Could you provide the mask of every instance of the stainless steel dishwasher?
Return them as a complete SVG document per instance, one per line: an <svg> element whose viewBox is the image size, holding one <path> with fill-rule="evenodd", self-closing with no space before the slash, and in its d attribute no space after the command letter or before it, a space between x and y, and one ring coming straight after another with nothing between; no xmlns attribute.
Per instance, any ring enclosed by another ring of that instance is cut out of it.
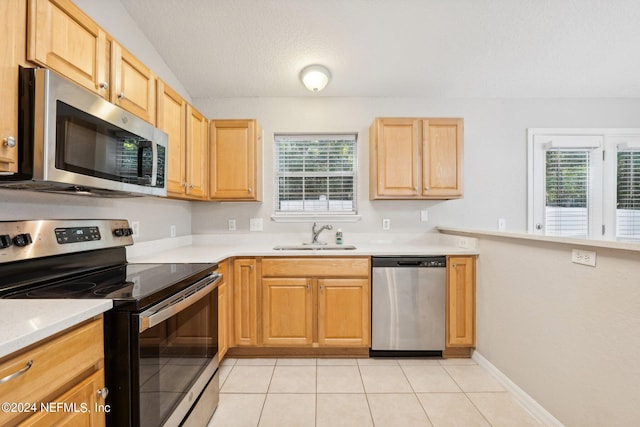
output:
<svg viewBox="0 0 640 427"><path fill-rule="evenodd" d="M372 343L370 356L441 356L445 345L446 264L446 256L417 257L372 257Z"/></svg>

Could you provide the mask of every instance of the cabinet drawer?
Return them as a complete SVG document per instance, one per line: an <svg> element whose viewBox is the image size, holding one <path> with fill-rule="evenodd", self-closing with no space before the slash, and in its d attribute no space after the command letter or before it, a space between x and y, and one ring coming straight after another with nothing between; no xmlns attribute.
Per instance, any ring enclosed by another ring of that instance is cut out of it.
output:
<svg viewBox="0 0 640 427"><path fill-rule="evenodd" d="M262 262L262 275L266 277L294 277L298 276L305 277L314 277L318 276L327 277L368 277L370 273L370 265L369 258L365 257L359 258L326 258L265 258Z"/></svg>
<svg viewBox="0 0 640 427"><path fill-rule="evenodd" d="M74 329L46 342L40 343L15 356L10 356L0 363L0 378L4 378L25 368L31 359L32 366L22 374L10 380L0 384L0 394L5 402L27 402L36 403L39 407L39 402L54 398L72 386L81 378L101 367L104 353L103 346L103 328L101 319L97 319ZM13 424L18 418L23 419L26 414L0 412L0 425Z"/></svg>

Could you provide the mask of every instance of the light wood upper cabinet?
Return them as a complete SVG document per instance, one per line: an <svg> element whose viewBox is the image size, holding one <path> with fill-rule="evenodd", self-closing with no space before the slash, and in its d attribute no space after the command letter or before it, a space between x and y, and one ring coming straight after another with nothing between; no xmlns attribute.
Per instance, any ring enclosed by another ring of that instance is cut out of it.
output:
<svg viewBox="0 0 640 427"><path fill-rule="evenodd" d="M205 200L207 196L208 172L208 120L197 110L187 103L187 131L186 154L186 194L191 198Z"/></svg>
<svg viewBox="0 0 640 427"><path fill-rule="evenodd" d="M463 191L462 173L463 167L463 119L435 118L431 119L411 118L377 118L370 128L370 199L446 199L462 197Z"/></svg>
<svg viewBox="0 0 640 427"><path fill-rule="evenodd" d="M110 99L110 38L97 24L69 0L29 0L28 15L27 58L35 63L54 70L90 90L97 93L106 99Z"/></svg>
<svg viewBox="0 0 640 427"><path fill-rule="evenodd" d="M240 346L247 345L255 345L258 343L257 338L258 299L257 278L257 259L249 258L233 260L233 284L234 320L235 344Z"/></svg>
<svg viewBox="0 0 640 427"><path fill-rule="evenodd" d="M447 258L446 326L446 347L475 347L475 256L452 256Z"/></svg>
<svg viewBox="0 0 640 427"><path fill-rule="evenodd" d="M297 345L307 345L312 343L313 339L313 296L310 280L305 278L262 278L262 306L263 344L276 346Z"/></svg>
<svg viewBox="0 0 640 427"><path fill-rule="evenodd" d="M158 79L157 86L157 92L156 123L158 128L167 133L168 137L167 191L169 196L181 197L185 195L186 191L186 127L187 123L186 114L187 103L181 96L162 81Z"/></svg>
<svg viewBox="0 0 640 427"><path fill-rule="evenodd" d="M323 346L338 346L342 347L355 346L369 347L370 343L370 285L368 279L318 279L318 343Z"/></svg>
<svg viewBox="0 0 640 427"><path fill-rule="evenodd" d="M168 137L167 189L169 197L201 200L206 199L207 193L206 189L208 178L208 121L203 115L185 101L181 96L159 79L157 85L157 102L156 113L157 127L167 133Z"/></svg>
<svg viewBox="0 0 640 427"><path fill-rule="evenodd" d="M12 1L0 1L0 28L4 29L0 40L0 94L0 98L4 101L0 103L0 172L16 173L18 169L18 66L25 64L26 38L26 17L27 11L26 0L16 0Z"/></svg>
<svg viewBox="0 0 640 427"><path fill-rule="evenodd" d="M113 86L111 98L111 102L155 125L156 87L156 78L153 72L128 51L116 42L112 42L111 70Z"/></svg>
<svg viewBox="0 0 640 427"><path fill-rule="evenodd" d="M210 199L215 200L262 201L262 131L256 120L211 120L210 125Z"/></svg>

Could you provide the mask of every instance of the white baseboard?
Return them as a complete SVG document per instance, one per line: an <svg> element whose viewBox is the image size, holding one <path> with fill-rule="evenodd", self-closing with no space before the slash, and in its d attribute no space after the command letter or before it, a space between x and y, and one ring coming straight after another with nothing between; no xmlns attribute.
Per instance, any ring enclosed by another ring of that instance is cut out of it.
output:
<svg viewBox="0 0 640 427"><path fill-rule="evenodd" d="M565 426L528 394L512 381L488 360L477 351L474 351L471 358L484 368L504 386L528 411L542 423L547 426L556 427L563 427Z"/></svg>

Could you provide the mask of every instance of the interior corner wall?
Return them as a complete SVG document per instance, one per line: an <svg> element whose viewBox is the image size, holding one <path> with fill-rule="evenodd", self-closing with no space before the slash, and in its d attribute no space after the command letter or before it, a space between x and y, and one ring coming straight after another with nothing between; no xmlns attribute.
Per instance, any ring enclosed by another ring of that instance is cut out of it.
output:
<svg viewBox="0 0 640 427"><path fill-rule="evenodd" d="M479 236L477 277L477 351L567 427L640 426L640 408L636 399L640 394L640 257L640 252L609 249L596 249L596 268L571 263L571 245L496 237Z"/></svg>

